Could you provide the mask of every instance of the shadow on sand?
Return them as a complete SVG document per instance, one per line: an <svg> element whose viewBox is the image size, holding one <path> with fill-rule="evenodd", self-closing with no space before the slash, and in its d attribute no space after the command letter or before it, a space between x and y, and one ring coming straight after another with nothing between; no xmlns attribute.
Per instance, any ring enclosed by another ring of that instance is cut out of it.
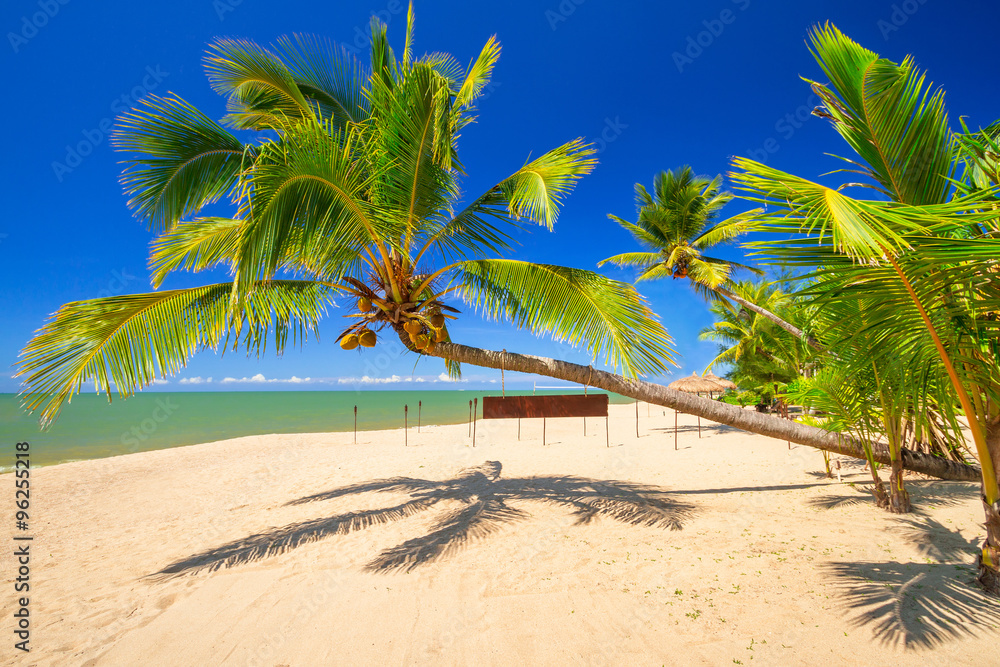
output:
<svg viewBox="0 0 1000 667"><path fill-rule="evenodd" d="M947 482L924 480L905 480L906 488L910 496L914 515L922 516L922 507L953 506L979 497L979 485L962 482ZM831 509L860 504L875 503L870 477L867 484L850 483L855 493L827 495L814 497L807 500L807 505L815 509Z"/></svg>
<svg viewBox="0 0 1000 667"><path fill-rule="evenodd" d="M481 466L463 470L454 478L441 481L402 477L372 481L339 488L291 501L287 505L298 505L373 492L406 492L411 497L404 502L385 508L352 512L295 523L224 544L170 564L151 576L155 578L168 577L203 571L211 571L257 561L287 552L301 545L402 519L449 501L461 503L458 508L446 512L427 533L384 551L366 566L368 571L383 572L397 570L409 571L422 564L453 554L472 541L488 537L506 524L526 519L531 515L516 505L529 501L559 505L575 515L577 525L586 524L598 517L608 517L624 523L679 530L694 513L694 505L674 500L664 488L627 482L564 476L533 477L501 479L502 463L490 460Z"/></svg>
<svg viewBox="0 0 1000 667"><path fill-rule="evenodd" d="M848 619L855 628L871 627L877 639L885 645L929 649L949 641L985 635L1000 635L1000 600L988 596L973 583L975 574L973 565L879 562L837 562L827 566L828 573L838 579L845 603L857 613Z"/></svg>
<svg viewBox="0 0 1000 667"><path fill-rule="evenodd" d="M955 505L978 497L978 486L970 483L947 483L919 480L906 480L914 510L909 515L892 515L898 524L888 529L911 543L925 559L943 562L933 563L864 562L836 562L826 566L827 574L839 580L837 585L847 606L856 612L848 621L855 627L871 627L877 639L884 644L911 649L928 649L949 641L988 634L1000 636L1000 600L987 595L975 583L974 557L979 547L978 542L963 537L961 533L926 515L920 507L947 506ZM857 485L855 494L825 496L809 499L808 504L816 508L829 509L856 504L874 504L870 485Z"/></svg>

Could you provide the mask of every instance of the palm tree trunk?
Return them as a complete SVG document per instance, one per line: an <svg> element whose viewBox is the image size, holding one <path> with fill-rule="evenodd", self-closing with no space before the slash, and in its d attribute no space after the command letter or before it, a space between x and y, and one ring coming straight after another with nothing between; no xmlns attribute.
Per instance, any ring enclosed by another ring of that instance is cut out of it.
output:
<svg viewBox="0 0 1000 667"><path fill-rule="evenodd" d="M819 341L772 312L746 300L721 287L717 287L713 290L724 298L731 300L767 319L776 325L797 338L803 339L815 350L819 352L825 352L826 350Z"/></svg>
<svg viewBox="0 0 1000 667"><path fill-rule="evenodd" d="M488 350L452 343L437 343L429 355L482 367L536 374L587 385L653 404L667 407L751 432L861 459L865 458L863 443L852 438L838 438L837 434L796 422L742 409L728 404L704 399L657 384L597 370L589 367L549 358ZM982 472L976 467L901 448L901 463L903 468L942 479L961 481L980 481ZM892 463L887 453L876 451L873 458L883 464Z"/></svg>
<svg viewBox="0 0 1000 667"><path fill-rule="evenodd" d="M982 496L986 517L986 538L980 554L977 559L979 568L978 581L989 592L1000 595L1000 500L990 505L984 492ZM986 431L986 437L988 449L995 462L1000 462L1000 415L989 420ZM998 483L1000 483L1000 474L998 474Z"/></svg>

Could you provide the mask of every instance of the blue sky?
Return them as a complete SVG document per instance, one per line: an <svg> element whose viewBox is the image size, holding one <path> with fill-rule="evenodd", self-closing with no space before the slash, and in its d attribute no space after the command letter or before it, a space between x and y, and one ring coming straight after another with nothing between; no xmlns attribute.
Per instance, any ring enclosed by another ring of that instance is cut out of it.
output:
<svg viewBox="0 0 1000 667"><path fill-rule="evenodd" d="M527 157L581 136L598 144L600 164L568 200L553 234L540 229L522 237L517 257L592 269L605 256L634 249L633 240L605 216L634 216L633 185L650 182L657 171L687 164L707 176L725 172L733 155L748 156L811 179L838 166L825 152L846 154L848 150L824 120L806 114L815 102L800 76L823 79L804 42L808 28L829 19L863 45L897 61L912 53L933 82L944 85L954 127L962 114L974 128L1000 118L994 32L1000 13L994 2L916 0L906 2L715 0L708 2L637 2L593 0L510 1L501 4L421 1L415 5L417 51L447 51L467 63L494 33L504 48L489 97L481 102L479 122L465 131L459 147L468 173L465 192L478 193L521 165ZM223 114L223 100L210 91L200 63L208 41L219 36L245 37L265 44L292 32L316 33L353 46L364 56L368 19L375 12L386 22L398 50L406 24L403 1L326 2L243 0L84 3L80 0L10 0L2 6L3 74L7 91L6 159L2 163L6 213L0 221L0 393L18 390L11 374L20 349L51 312L67 301L150 290L145 262L151 234L131 216L117 180L122 156L111 151L106 135L115 116L144 94L175 92L216 119ZM244 389L394 387L411 375L440 386L441 363L383 348L361 354L342 352L334 341L342 321L336 309L321 329L322 338L277 358L203 352L160 389ZM715 353L715 344L698 341L698 332L712 322L706 307L685 282L669 280L640 287L676 341L682 366L674 375L701 371ZM457 341L590 363L587 353L466 314L451 331ZM226 278L221 273L172 276L165 288L193 286ZM500 374L467 367L470 388L497 379ZM631 273L609 269L606 274L631 281ZM733 214L749 206L737 201L726 211Z"/></svg>

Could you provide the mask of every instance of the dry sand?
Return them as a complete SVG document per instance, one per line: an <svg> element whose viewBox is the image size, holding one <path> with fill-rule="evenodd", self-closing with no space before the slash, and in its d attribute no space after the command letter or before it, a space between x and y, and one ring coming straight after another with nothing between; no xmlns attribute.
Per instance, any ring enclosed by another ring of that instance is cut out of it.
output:
<svg viewBox="0 0 1000 667"><path fill-rule="evenodd" d="M524 420L519 442L516 421L479 422L475 449L464 425L410 429L407 448L401 430L350 434L266 435L33 470L32 653L20 656L12 649L13 563L10 549L3 550L3 657L7 664L70 665L490 665L532 664L683 665L972 665L997 664L1000 606L973 587L973 553L983 534L977 489L971 484L910 479L915 514L899 517L874 508L863 486L869 478L855 460L843 459L843 483L824 478L821 452L707 423L699 440L692 417L681 416L680 450L674 451L671 412L642 405L637 439L633 406L612 406L610 448L605 446L604 419L589 419L585 438L581 419L548 420L548 445L541 446L542 422ZM393 477L410 477L409 488L384 491L357 489L289 504L324 492ZM393 514L372 511L399 506Z"/></svg>

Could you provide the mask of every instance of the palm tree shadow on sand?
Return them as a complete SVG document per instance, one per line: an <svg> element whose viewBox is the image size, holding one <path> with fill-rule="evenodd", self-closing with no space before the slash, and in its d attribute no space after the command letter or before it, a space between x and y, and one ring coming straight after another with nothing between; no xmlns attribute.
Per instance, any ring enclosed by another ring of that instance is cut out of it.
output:
<svg viewBox="0 0 1000 667"><path fill-rule="evenodd" d="M857 611L847 621L856 628L870 627L876 638L884 644L909 649L931 649L946 642L966 638L1000 635L1000 601L986 594L974 584L975 571L971 564L937 564L878 562L837 562L826 566L829 574L841 580L843 598L848 607Z"/></svg>
<svg viewBox="0 0 1000 667"><path fill-rule="evenodd" d="M432 508L441 503L458 501L462 505L445 513L427 533L384 551L365 567L373 572L409 571L421 565L453 554L472 541L488 537L507 524L529 518L529 513L510 503L535 502L558 505L571 511L578 526L589 523L598 517L608 517L624 523L679 530L694 513L694 505L672 499L667 491L659 487L612 480L599 480L569 476L552 476L503 479L501 462L489 461L481 466L463 470L453 478L441 481L402 477L372 481L343 487L301 498L286 504L298 505L373 492L408 492L411 499L391 507L353 512L295 523L260 533L213 548L173 563L151 576L159 578L220 569L253 562L285 553L301 545L402 519Z"/></svg>

